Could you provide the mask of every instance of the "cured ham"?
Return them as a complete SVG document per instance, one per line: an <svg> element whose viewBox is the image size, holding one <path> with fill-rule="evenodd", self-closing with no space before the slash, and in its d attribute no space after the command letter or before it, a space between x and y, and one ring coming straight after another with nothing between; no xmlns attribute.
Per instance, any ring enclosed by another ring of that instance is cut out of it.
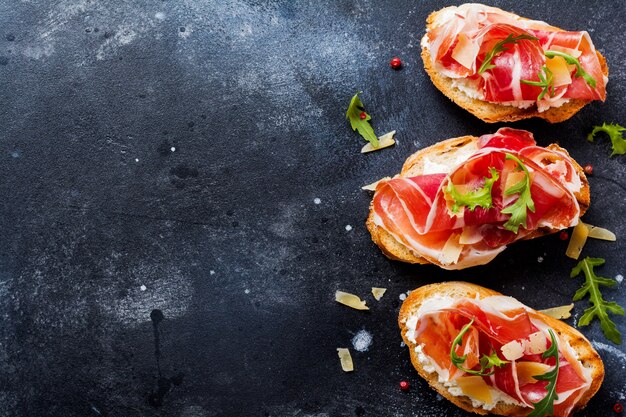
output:
<svg viewBox="0 0 626 417"><path fill-rule="evenodd" d="M471 96L490 102L526 108L536 104L539 112L562 105L572 99L591 100L605 100L607 79L603 72L601 63L589 34L585 31L577 32L564 31L540 21L523 19L515 14L480 4L464 4L457 7L450 7L440 12L432 23L421 45L429 50L432 67L444 76L462 81L463 91Z"/></svg>
<svg viewBox="0 0 626 417"><path fill-rule="evenodd" d="M386 231L399 243L415 254L446 269L460 269L489 262L510 243L527 237L539 228L564 229L575 225L579 222L580 208L575 195L581 188L581 180L571 158L565 153L537 146L530 132L503 127L494 134L479 137L474 153L469 153L446 173L433 173L405 178L399 177L381 182L377 185L372 204L374 223Z"/></svg>
<svg viewBox="0 0 626 417"><path fill-rule="evenodd" d="M581 364L569 344L552 330L557 342L557 354L553 357L541 355L553 345L549 328L536 313L513 298L498 295L484 298L464 298L436 297L423 304L414 316L407 320L407 337L417 348L421 362L439 375L438 380L452 390L470 374L464 370L470 370L483 379L484 389L491 393L484 398L497 398L501 401L531 409L548 394L546 388L548 381L535 379L533 375L538 375L554 369L558 358L558 374L556 378L556 390L557 398L554 402L554 416L561 417L570 415L578 400L591 387L592 379L590 371ZM520 355L515 358L506 358L504 345L518 343L523 347ZM501 363L488 369L480 366L480 357L497 355ZM462 335L459 345L455 347L456 355L466 357L460 368L452 362L451 349L458 335ZM495 406L495 401L485 404L473 404L489 410ZM465 325L469 327L463 335Z"/></svg>

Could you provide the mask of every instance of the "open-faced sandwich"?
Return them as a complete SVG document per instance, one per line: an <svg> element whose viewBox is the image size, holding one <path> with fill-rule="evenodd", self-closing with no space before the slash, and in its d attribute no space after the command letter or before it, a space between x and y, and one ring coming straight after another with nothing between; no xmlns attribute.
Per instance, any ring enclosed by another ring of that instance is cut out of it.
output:
<svg viewBox="0 0 626 417"><path fill-rule="evenodd" d="M469 412L510 416L530 416L534 417L555 416L564 417L584 407L601 385L604 375L604 366L598 354L583 335L563 322L527 307L515 299L483 287L462 282L449 282L424 286L410 293L401 307L399 321L402 337L410 351L411 360L418 373L440 394L458 406Z"/></svg>
<svg viewBox="0 0 626 417"><path fill-rule="evenodd" d="M587 31L576 32L566 31L540 21L529 20L500 9L479 4L471 3L445 8L433 13L427 18L427 30L422 40L422 56L426 70L436 87L457 104L486 122L511 121L533 117L539 117L554 123L568 119L588 103L594 100L605 100L608 69L604 58L595 48Z"/></svg>
<svg viewBox="0 0 626 417"><path fill-rule="evenodd" d="M544 147L537 146L530 132L503 127L495 133L479 137L467 136L447 140L419 151L408 158L398 176L378 182L370 209L367 225L373 240L388 258L411 263L432 263L446 269L459 269L487 263L514 241L537 237L576 225L590 204L588 183L582 169L564 149L554 144Z"/></svg>

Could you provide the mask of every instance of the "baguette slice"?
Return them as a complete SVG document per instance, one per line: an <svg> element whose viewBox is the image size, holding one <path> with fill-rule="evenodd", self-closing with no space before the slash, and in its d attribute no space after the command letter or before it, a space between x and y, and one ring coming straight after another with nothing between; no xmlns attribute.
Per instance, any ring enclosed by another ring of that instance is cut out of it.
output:
<svg viewBox="0 0 626 417"><path fill-rule="evenodd" d="M451 167L456 166L457 159L465 153L473 153L477 148L479 138L474 136L464 136L446 140L418 151L409 157L405 162L399 175L401 177L410 177L423 175L427 164L432 163L444 165ZM416 264L427 264L431 262L416 254L400 243L389 233L374 223L374 212L371 204L366 226L371 234L372 239L379 247L386 257L390 259ZM580 206L581 217L588 208L590 203L590 193L588 181L581 166L572 159L577 172L581 180L582 188L575 196ZM558 232L560 229L540 228L524 239L530 239ZM569 155L566 150L555 144L545 147Z"/></svg>
<svg viewBox="0 0 626 417"><path fill-rule="evenodd" d="M416 344L408 340L406 323L410 316L414 315L426 299L437 296L447 296L455 298L472 297L483 298L496 295L503 295L496 291L465 282L445 282L436 284L425 285L411 292L404 302L400 310L398 322L402 337L410 352L411 362L421 377L425 379L433 389L459 407L469 412L485 415L490 414L509 416L525 416L531 411L527 408L511 404L499 403L490 411L473 407L472 402L468 396L454 396L438 381L436 372L430 373L426 372L419 361L415 350ZM580 332L563 322L540 312L536 312L546 324L552 328L561 340L566 340L577 354L584 367L591 370L592 383L588 391L583 395L575 406L573 411L582 409L599 389L604 377L604 366L600 357L591 344Z"/></svg>
<svg viewBox="0 0 626 417"><path fill-rule="evenodd" d="M458 105L487 123L510 122L535 117L541 118L551 123L557 123L569 119L592 100L573 99L559 107L554 107L540 113L535 105L529 108L525 109L493 103L470 97L452 84L452 79L441 74L433 68L429 49L423 45L421 54L425 69L435 86L446 96ZM431 29L440 13L444 13L449 7L430 14L427 20L427 29ZM608 77L608 68L605 57L596 50L604 75ZM422 46L427 38L427 33L422 39Z"/></svg>

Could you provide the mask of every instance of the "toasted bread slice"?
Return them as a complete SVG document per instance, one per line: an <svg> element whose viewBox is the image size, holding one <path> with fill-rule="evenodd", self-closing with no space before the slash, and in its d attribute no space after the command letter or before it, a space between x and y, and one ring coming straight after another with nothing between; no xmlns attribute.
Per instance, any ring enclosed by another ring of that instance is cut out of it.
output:
<svg viewBox="0 0 626 417"><path fill-rule="evenodd" d="M415 314L426 299L437 296L446 296L456 298L468 297L481 299L489 296L502 295L496 291L465 282L445 282L423 286L411 292L404 302L400 310L398 322L402 337L410 352L411 362L421 377L425 379L433 389L459 407L469 412L485 415L490 414L509 416L526 416L530 410L526 407L500 402L490 411L474 407L470 398L466 396L454 396L438 380L436 372L430 373L425 371L417 356L415 349L416 345L407 336L406 321ZM534 311L543 321L554 330L561 340L566 340L577 354L583 366L591 370L592 383L588 391L583 395L575 406L574 411L582 409L599 389L604 377L604 366L600 357L589 342L580 332L563 322L540 312Z"/></svg>
<svg viewBox="0 0 626 417"><path fill-rule="evenodd" d="M494 103L472 98L457 88L453 86L453 79L441 74L433 68L430 53L428 47L422 47L422 57L425 69L435 86L446 96L458 105L487 123L510 122L535 117L541 118L551 123L557 123L569 119L592 100L573 99L559 107L554 107L542 112L538 112L536 105L526 109ZM447 8L431 13L427 19L427 29L431 28L440 13L444 12ZM605 57L596 50L604 75L608 77L608 68ZM427 33L422 40L423 46Z"/></svg>
<svg viewBox="0 0 626 417"><path fill-rule="evenodd" d="M405 162L399 175L401 177L410 177L422 175L427 162L454 167L459 157L466 153L472 153L477 149L479 137L465 136L446 140L418 151L409 157ZM416 264L426 264L430 262L412 251L398 241L389 233L375 224L373 209L370 205L370 211L366 224L373 240L387 257L391 259ZM582 216L588 208L590 203L590 194L588 181L581 166L572 159L577 172L581 180L582 186L580 191L575 196L579 204ZM560 229L540 228L524 239L530 239L558 232ZM566 150L555 144L551 144L546 148L568 154Z"/></svg>

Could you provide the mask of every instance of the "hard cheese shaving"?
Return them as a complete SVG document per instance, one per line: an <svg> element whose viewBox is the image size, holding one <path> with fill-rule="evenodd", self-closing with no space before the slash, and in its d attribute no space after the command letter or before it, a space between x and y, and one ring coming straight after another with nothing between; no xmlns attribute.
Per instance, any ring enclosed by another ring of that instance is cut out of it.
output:
<svg viewBox="0 0 626 417"><path fill-rule="evenodd" d="M338 356L339 356L342 369L345 372L352 372L354 369L353 363L349 349L345 348L337 348Z"/></svg>
<svg viewBox="0 0 626 417"><path fill-rule="evenodd" d="M386 291L388 289L384 288L372 287L372 293L375 299L378 301L380 300Z"/></svg>
<svg viewBox="0 0 626 417"><path fill-rule="evenodd" d="M557 319L566 319L571 317L571 311L574 306L573 302L572 304L566 305L550 308L544 310L540 310L540 312Z"/></svg>
<svg viewBox="0 0 626 417"><path fill-rule="evenodd" d="M616 241L616 237L614 233L606 229L588 224L586 224L589 230L588 237L596 239L611 241Z"/></svg>
<svg viewBox="0 0 626 417"><path fill-rule="evenodd" d="M614 233L606 229L588 224L586 224L580 221L573 231L570 241L566 250L566 256L574 259L578 259L588 237L603 240L612 241L616 241L616 237Z"/></svg>
<svg viewBox="0 0 626 417"><path fill-rule="evenodd" d="M335 300L340 303L349 307L359 310L368 310L370 309L366 306L366 302L362 300L356 295L341 291L336 291Z"/></svg>
<svg viewBox="0 0 626 417"><path fill-rule="evenodd" d="M363 146L361 153L365 153L374 151L389 147L395 144L395 140L393 138L396 132L395 130L378 137L379 145L375 148L370 142Z"/></svg>
<svg viewBox="0 0 626 417"><path fill-rule="evenodd" d="M566 250L566 256L567 256L573 259L578 259L586 242L589 233L589 229L583 222L579 222L574 228L570 241Z"/></svg>
<svg viewBox="0 0 626 417"><path fill-rule="evenodd" d="M363 190L371 191L375 191L377 186L380 182L389 180L392 177L384 177L370 184L366 185L360 188Z"/></svg>

